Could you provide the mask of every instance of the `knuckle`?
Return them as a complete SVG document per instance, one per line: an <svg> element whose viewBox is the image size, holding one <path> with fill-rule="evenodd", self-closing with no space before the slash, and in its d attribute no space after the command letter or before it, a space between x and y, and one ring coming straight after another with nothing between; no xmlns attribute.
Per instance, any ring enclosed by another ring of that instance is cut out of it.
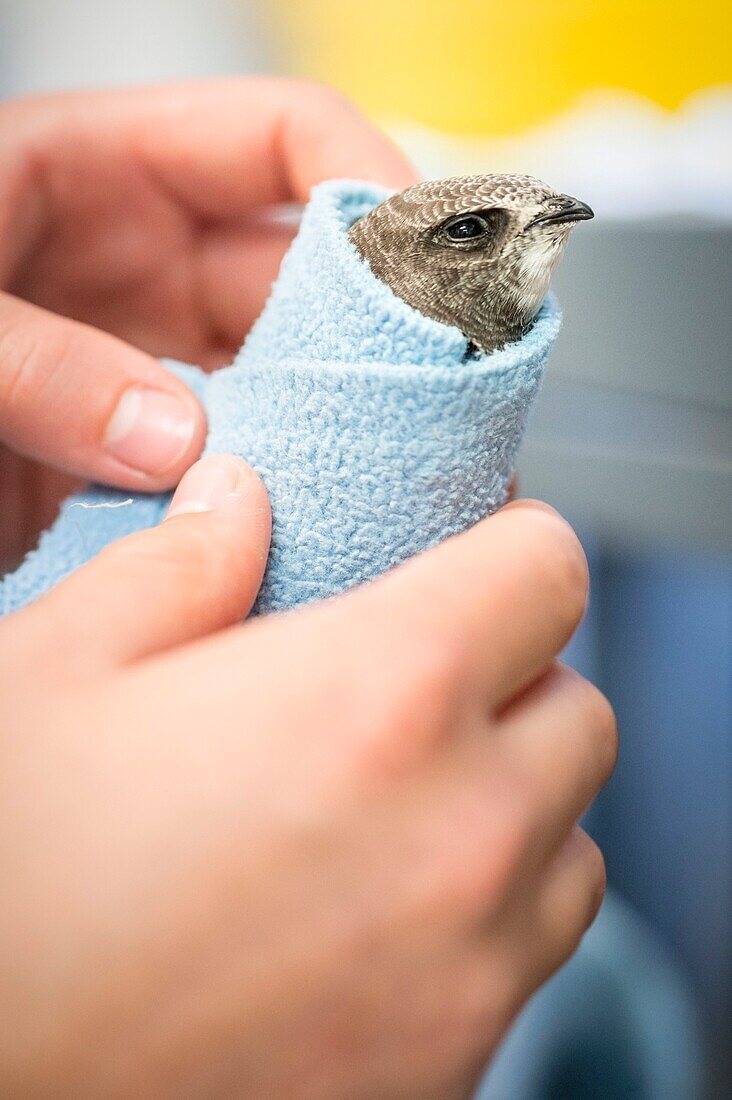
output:
<svg viewBox="0 0 732 1100"><path fill-rule="evenodd" d="M14 411L26 401L26 388L29 388L29 379L34 371L34 361L37 354L37 342L31 339L24 327L5 320L0 330L0 400L6 410Z"/></svg>
<svg viewBox="0 0 732 1100"><path fill-rule="evenodd" d="M13 151L23 144L25 131L25 125L28 115L34 110L37 100L31 97L19 97L0 102L0 146L4 153Z"/></svg>
<svg viewBox="0 0 732 1100"><path fill-rule="evenodd" d="M29 410L36 411L40 405L58 407L66 402L70 379L77 375L78 338L72 325L61 322L37 327L22 320L11 321L0 328L0 399L6 421L25 416Z"/></svg>
<svg viewBox="0 0 732 1100"><path fill-rule="evenodd" d="M436 710L441 711L452 699L459 681L463 663L462 645L457 637L446 632L433 630L409 644L405 682L412 702L418 701L422 708L429 712Z"/></svg>
<svg viewBox="0 0 732 1100"><path fill-rule="evenodd" d="M38 93L36 94L28 94L4 101L0 105L0 121L15 120L23 120L38 113L52 104L54 97L48 94Z"/></svg>
<svg viewBox="0 0 732 1100"><path fill-rule="evenodd" d="M351 100L341 91L326 82L313 78L297 78L294 82L297 92L311 102L312 107L328 110L346 110L353 113L355 108Z"/></svg>
<svg viewBox="0 0 732 1100"><path fill-rule="evenodd" d="M457 971L444 1019L451 1024L450 1047L451 1063L459 1069L460 1095L466 1095L464 1082L471 1081L471 1096L485 1064L486 1050L490 1050L497 1037L497 1018L504 1018L506 1008L511 1002L516 980L507 975L504 983L503 967L494 959L488 966L483 952L469 952ZM440 1097L448 1094L439 1092ZM449 1095L458 1095L451 1091Z"/></svg>
<svg viewBox="0 0 732 1100"><path fill-rule="evenodd" d="M576 827L571 839L571 863L568 869L560 873L562 877L552 885L553 894L542 923L549 956L540 961L540 968L545 976L547 962L552 972L571 956L597 915L605 895L607 883L607 874L604 858L598 846L582 828Z"/></svg>
<svg viewBox="0 0 732 1100"><path fill-rule="evenodd" d="M603 899L607 888L607 873L605 859L599 847L587 834L583 833L585 838L584 863L584 875L586 894L583 916L583 931L592 922Z"/></svg>
<svg viewBox="0 0 732 1100"><path fill-rule="evenodd" d="M553 533L543 558L544 583L552 596L556 606L562 613L569 629L575 627L584 614L589 586L589 574L587 560L579 540L570 526L562 518L552 521Z"/></svg>
<svg viewBox="0 0 732 1100"><path fill-rule="evenodd" d="M37 399L39 390L44 384L41 368L42 361L51 364L58 363L60 352L66 353L63 347L43 345L28 326L19 321L15 324L12 318L5 321L0 331L0 398L7 413L16 413L27 405L31 399Z"/></svg>
<svg viewBox="0 0 732 1100"><path fill-rule="evenodd" d="M579 540L571 525L555 511L547 506L527 508L508 505L520 538L522 553L526 555L526 565L529 572L540 585L548 603L568 634L576 627L584 614L589 586L589 571L586 556Z"/></svg>
<svg viewBox="0 0 732 1100"><path fill-rule="evenodd" d="M350 691L359 704L355 709L361 734L354 743L376 763L378 778L384 778L384 767L392 774L403 774L424 764L452 734L458 735L470 715L471 697L469 688L470 642L430 605L429 594L423 603L414 599L404 615L395 614L388 580L379 580L370 588L344 594L329 604L338 632L351 629L357 611L359 624L359 646L356 660L343 653L341 664L346 666ZM363 676L364 658L369 662L369 678ZM385 630L385 617L389 617L389 627Z"/></svg>
<svg viewBox="0 0 732 1100"><path fill-rule="evenodd" d="M473 789L466 792L456 805L436 865L438 869L436 884L438 903L444 908L462 913L468 922L484 922L499 910L525 866L533 842L533 831L523 786L517 779L513 784L509 778L486 795L485 784L474 784Z"/></svg>
<svg viewBox="0 0 732 1100"><path fill-rule="evenodd" d="M430 630L417 639L410 639L402 651L400 685L393 700L395 711L404 721L411 718L412 726L416 721L426 733L425 742L431 744L458 728L461 718L466 662L464 641L455 635L442 630Z"/></svg>
<svg viewBox="0 0 732 1100"><path fill-rule="evenodd" d="M458 638L447 636L445 632L429 630L419 636L397 639L392 658L385 663L390 667L391 690L386 693L386 701L392 714L401 722L408 717L436 728L451 725L450 720L454 715L460 688L463 664L462 647Z"/></svg>
<svg viewBox="0 0 732 1100"><path fill-rule="evenodd" d="M0 196L11 211L37 188L39 175L44 169L47 155L63 145L69 110L77 98L72 91L52 94L39 94L20 97L0 104L0 162L3 170L0 180Z"/></svg>
<svg viewBox="0 0 732 1100"><path fill-rule="evenodd" d="M582 680L582 687L586 729L591 733L601 780L605 782L613 772L617 760L618 748L617 722L614 711L607 697L596 687L587 680Z"/></svg>
<svg viewBox="0 0 732 1100"><path fill-rule="evenodd" d="M381 779L385 775L404 774L419 766L442 739L456 725L458 704L455 680L449 659L440 647L420 644L409 651L379 662L381 673L378 693L374 694L372 683L369 688L369 699L362 699L364 687L354 687L354 695L361 697L360 714L365 721L363 737L356 740L364 757L362 764L368 772L375 772Z"/></svg>
<svg viewBox="0 0 732 1100"><path fill-rule="evenodd" d="M523 778L504 774L502 778L503 790L492 799L493 807L491 823L491 838L487 870L492 898L498 903L502 902L524 870L535 843L535 812L532 807L536 801L535 793Z"/></svg>
<svg viewBox="0 0 732 1100"><path fill-rule="evenodd" d="M457 913L467 922L479 921L492 907L492 895L494 886L484 833L465 825L465 815L458 810L461 825L459 831L455 829L455 824L445 827L445 835L436 842L433 854L434 878L432 884L432 901L439 913Z"/></svg>

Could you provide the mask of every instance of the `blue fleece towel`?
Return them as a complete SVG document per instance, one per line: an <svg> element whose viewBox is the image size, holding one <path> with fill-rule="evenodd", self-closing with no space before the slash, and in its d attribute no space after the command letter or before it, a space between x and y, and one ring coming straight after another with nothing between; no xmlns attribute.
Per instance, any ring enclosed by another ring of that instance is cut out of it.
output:
<svg viewBox="0 0 732 1100"><path fill-rule="evenodd" d="M347 239L347 230L354 220L390 194L368 183L333 181L316 187L265 309L232 366L208 378L190 367L175 367L203 399L210 421L206 453L231 452L245 458L260 474L269 490L274 520L272 548L257 608L260 612L291 606L329 595L376 576L402 560L466 528L504 503L525 421L559 325L559 310L549 298L527 337L499 352L465 362L466 340L458 330L420 315L375 277ZM0 609L5 612L26 604L117 537L159 522L165 511L167 496L142 496L95 487L66 502L60 517L19 569L0 585Z"/></svg>

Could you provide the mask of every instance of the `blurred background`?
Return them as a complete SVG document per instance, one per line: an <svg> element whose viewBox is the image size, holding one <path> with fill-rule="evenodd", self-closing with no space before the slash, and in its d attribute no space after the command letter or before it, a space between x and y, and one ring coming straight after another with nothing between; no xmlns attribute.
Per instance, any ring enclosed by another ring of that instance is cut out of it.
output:
<svg viewBox="0 0 732 1100"><path fill-rule="evenodd" d="M248 72L285 72L323 79L341 88L397 138L428 177L471 171L513 170L535 174L593 205L597 218L574 237L555 283L566 319L521 457L521 489L557 505L578 526L592 563L593 597L587 621L570 650L571 661L604 688L618 712L623 746L616 775L592 813L591 828L606 852L611 882L655 930L687 984L703 1026L708 1098L732 1095L729 1042L732 758L732 167L732 8L721 0L676 3L657 0L522 0L370 0L366 6L341 0L0 0L0 96L66 88Z"/></svg>

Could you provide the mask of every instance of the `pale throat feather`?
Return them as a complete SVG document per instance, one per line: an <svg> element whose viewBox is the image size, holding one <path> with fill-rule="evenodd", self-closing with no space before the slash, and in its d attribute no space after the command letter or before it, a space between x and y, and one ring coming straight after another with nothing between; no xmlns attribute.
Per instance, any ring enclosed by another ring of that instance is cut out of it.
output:
<svg viewBox="0 0 732 1100"><path fill-rule="evenodd" d="M516 282L515 292L520 313L526 325L535 317L547 294L551 279L565 248L568 238L568 233L561 233L554 237L536 240L522 253L520 263L520 277Z"/></svg>

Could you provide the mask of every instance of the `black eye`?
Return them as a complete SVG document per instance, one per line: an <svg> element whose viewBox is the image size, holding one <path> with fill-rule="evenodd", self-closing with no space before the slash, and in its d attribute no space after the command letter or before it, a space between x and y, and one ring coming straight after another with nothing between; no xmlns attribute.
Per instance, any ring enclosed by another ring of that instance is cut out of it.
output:
<svg viewBox="0 0 732 1100"><path fill-rule="evenodd" d="M458 216L446 224L444 228L445 235L452 241L459 242L473 240L485 236L488 232L488 225L484 219L476 215Z"/></svg>

